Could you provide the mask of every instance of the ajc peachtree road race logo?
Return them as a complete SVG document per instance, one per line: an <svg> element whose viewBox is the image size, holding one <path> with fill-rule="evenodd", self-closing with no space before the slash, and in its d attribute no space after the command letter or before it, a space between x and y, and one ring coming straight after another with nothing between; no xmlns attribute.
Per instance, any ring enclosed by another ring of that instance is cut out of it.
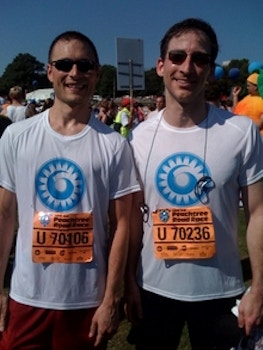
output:
<svg viewBox="0 0 263 350"><path fill-rule="evenodd" d="M75 207L80 201L83 195L85 187L85 178L80 168L70 160L62 158L57 158L47 162L41 167L36 176L35 184L36 188L36 192L42 203L48 208L54 211L58 211L60 212L67 211Z"/></svg>
<svg viewBox="0 0 263 350"><path fill-rule="evenodd" d="M190 206L200 202L200 198L197 197L195 193L195 188L198 181L204 174L209 176L209 171L202 159L191 153L177 153L166 158L157 169L155 180L157 189L161 196L168 202L173 205L180 206Z"/></svg>

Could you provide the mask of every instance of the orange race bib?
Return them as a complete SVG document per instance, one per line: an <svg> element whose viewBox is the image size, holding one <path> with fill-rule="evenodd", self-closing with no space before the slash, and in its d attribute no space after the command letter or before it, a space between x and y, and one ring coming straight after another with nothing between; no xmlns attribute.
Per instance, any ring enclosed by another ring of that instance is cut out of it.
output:
<svg viewBox="0 0 263 350"><path fill-rule="evenodd" d="M33 262L38 263L85 263L93 260L93 218L92 213L53 213L40 212L35 214L33 232L32 255Z"/></svg>
<svg viewBox="0 0 263 350"><path fill-rule="evenodd" d="M154 249L156 259L202 259L211 258L216 253L214 226L212 220L212 214L210 208L206 206L182 209L180 208L159 209L152 213L153 225Z"/></svg>

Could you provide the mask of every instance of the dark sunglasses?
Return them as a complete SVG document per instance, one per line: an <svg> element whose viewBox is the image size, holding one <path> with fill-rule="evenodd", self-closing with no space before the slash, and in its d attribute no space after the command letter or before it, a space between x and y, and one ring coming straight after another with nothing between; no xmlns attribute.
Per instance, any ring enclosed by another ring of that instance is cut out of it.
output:
<svg viewBox="0 0 263 350"><path fill-rule="evenodd" d="M201 52L194 52L190 55L191 57L191 61L198 66L204 66L211 63L211 57L209 54ZM168 57L171 62L178 65L183 63L186 59L188 55L186 52L182 51L171 51L168 53Z"/></svg>
<svg viewBox="0 0 263 350"><path fill-rule="evenodd" d="M71 71L72 68L75 63L76 65L78 70L83 73L97 69L98 65L94 62L84 59L75 61L70 59L60 59L62 60L58 60L50 62L50 64L60 71L67 72Z"/></svg>

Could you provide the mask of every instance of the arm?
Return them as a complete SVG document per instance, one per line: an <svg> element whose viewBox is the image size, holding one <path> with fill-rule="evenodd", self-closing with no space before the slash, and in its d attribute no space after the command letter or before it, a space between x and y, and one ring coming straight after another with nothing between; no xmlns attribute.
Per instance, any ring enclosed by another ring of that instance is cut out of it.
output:
<svg viewBox="0 0 263 350"><path fill-rule="evenodd" d="M233 110L236 105L237 105L238 101L238 97L242 89L241 86L234 86L232 90L233 104L232 108Z"/></svg>
<svg viewBox="0 0 263 350"><path fill-rule="evenodd" d="M12 245L14 238L16 218L16 198L14 194L0 187L0 332L4 330L5 323L6 309L6 297L4 291L4 279L7 266Z"/></svg>
<svg viewBox="0 0 263 350"><path fill-rule="evenodd" d="M142 192L138 192L133 195L132 214L131 213L130 233L130 237L128 257L125 276L125 298L126 303L125 307L128 320L133 323L137 323L142 317L142 313L140 297L139 291L136 278L137 274L137 268L141 250L142 246L143 228L141 205L144 201Z"/></svg>
<svg viewBox="0 0 263 350"><path fill-rule="evenodd" d="M96 336L95 346L101 342L102 338L111 336L117 329L119 321L118 315L120 298L122 294L123 280L127 257L129 238L129 226L132 198L132 193L110 202L109 214L110 236L110 242L108 264L108 271L105 294L102 303L97 310L93 318L89 336L91 337Z"/></svg>
<svg viewBox="0 0 263 350"><path fill-rule="evenodd" d="M239 313L238 322L240 327L245 329L246 334L248 335L254 325L258 325L262 320L263 314L263 182L261 181L242 189L242 193L246 217L248 222L247 231L247 243L252 273L251 291L244 295L239 306Z"/></svg>

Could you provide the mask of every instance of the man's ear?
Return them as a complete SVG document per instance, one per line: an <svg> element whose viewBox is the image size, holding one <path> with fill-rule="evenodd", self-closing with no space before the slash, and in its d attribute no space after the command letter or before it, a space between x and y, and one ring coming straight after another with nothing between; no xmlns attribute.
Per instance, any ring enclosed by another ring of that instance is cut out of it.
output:
<svg viewBox="0 0 263 350"><path fill-rule="evenodd" d="M52 70L52 68L50 64L49 65L48 63L46 68L48 80L52 83L53 83Z"/></svg>
<svg viewBox="0 0 263 350"><path fill-rule="evenodd" d="M156 72L158 76L163 77L164 74L163 73L164 62L162 58L160 57L159 57L156 64Z"/></svg>

